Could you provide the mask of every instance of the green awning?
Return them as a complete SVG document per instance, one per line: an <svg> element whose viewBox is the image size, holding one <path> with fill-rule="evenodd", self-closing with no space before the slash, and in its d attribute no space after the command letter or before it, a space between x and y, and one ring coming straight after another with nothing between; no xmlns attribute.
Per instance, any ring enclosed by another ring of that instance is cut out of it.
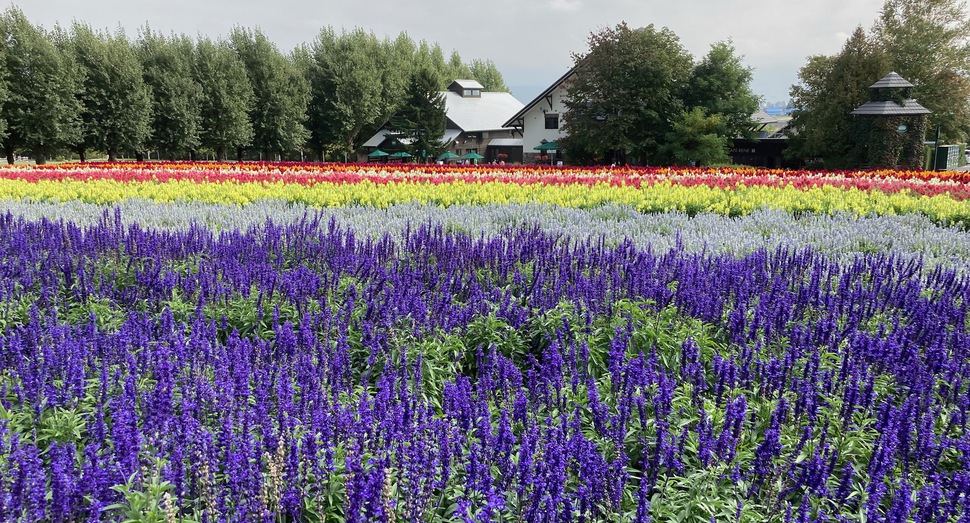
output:
<svg viewBox="0 0 970 523"><path fill-rule="evenodd" d="M480 159L484 159L484 156L478 154L474 152L469 152L471 153L466 153L465 155L461 156L461 159L471 159L475 160Z"/></svg>
<svg viewBox="0 0 970 523"><path fill-rule="evenodd" d="M392 157L399 158L405 158L413 156L405 151L399 151L389 155Z"/></svg>
<svg viewBox="0 0 970 523"><path fill-rule="evenodd" d="M388 153L378 149L368 154L367 156L371 158L384 157L388 156Z"/></svg>
<svg viewBox="0 0 970 523"><path fill-rule="evenodd" d="M447 151L436 158L439 160L446 160L458 158L460 156L450 151Z"/></svg>
<svg viewBox="0 0 970 523"><path fill-rule="evenodd" d="M540 145L534 148L534 150L543 151L558 150L558 145L556 141L550 141L546 142L540 143Z"/></svg>

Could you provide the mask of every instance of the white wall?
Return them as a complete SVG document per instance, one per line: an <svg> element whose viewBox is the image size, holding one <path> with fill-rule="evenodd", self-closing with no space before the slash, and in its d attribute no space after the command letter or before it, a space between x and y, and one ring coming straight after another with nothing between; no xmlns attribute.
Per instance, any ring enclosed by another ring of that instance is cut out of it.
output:
<svg viewBox="0 0 970 523"><path fill-rule="evenodd" d="M562 132L563 120L563 115L566 109L562 99L564 95L566 86L564 83L551 93L551 108L548 100L542 99L523 116L523 155L533 155L540 153L533 149L543 141L556 141L566 135ZM559 129L545 129L545 116L548 112L559 114Z"/></svg>

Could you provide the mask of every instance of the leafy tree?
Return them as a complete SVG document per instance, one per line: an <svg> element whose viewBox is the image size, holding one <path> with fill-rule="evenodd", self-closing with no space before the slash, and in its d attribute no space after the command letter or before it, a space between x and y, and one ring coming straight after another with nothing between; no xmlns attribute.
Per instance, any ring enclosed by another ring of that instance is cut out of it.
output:
<svg viewBox="0 0 970 523"><path fill-rule="evenodd" d="M78 70L69 53L56 44L64 40L61 36L45 33L42 29L31 24L19 9L10 6L0 17L0 37L5 43L5 59L6 87L0 112L6 125L6 135L2 141L8 163L13 163L17 151L26 151L39 163L43 163L48 156L80 140L80 104L76 97L80 79Z"/></svg>
<svg viewBox="0 0 970 523"><path fill-rule="evenodd" d="M691 71L692 59L673 32L666 28L658 30L652 25L639 29L631 29L624 23L591 35L589 39L590 50L585 54L575 56L575 72L567 88L565 101L564 130L569 134L560 145L570 158L588 161L611 157L614 161L625 162L627 151L632 152L635 160L643 163L656 156L667 135L673 128L672 116L681 113L683 104L680 98Z"/></svg>
<svg viewBox="0 0 970 523"><path fill-rule="evenodd" d="M2 108L4 104L9 98L9 88L7 84L8 75L5 69L7 49L9 43L6 37L6 12L0 14L0 42L3 42L0 46L0 140L6 137L7 122L3 113ZM15 9L11 6L8 11Z"/></svg>
<svg viewBox="0 0 970 523"><path fill-rule="evenodd" d="M87 25L75 23L71 35L75 56L81 68L83 78L79 95L81 103L82 136L77 148L83 162L87 148L107 151L109 161L114 161L122 150L140 151L144 146L151 132L151 91L144 81L141 65L134 49L123 33L119 32L113 35L102 32L96 33Z"/></svg>
<svg viewBox="0 0 970 523"><path fill-rule="evenodd" d="M727 138L741 137L749 135L753 127L752 116L758 109L761 100L751 89L752 69L744 66L732 43L728 41L713 44L708 53L694 68L688 81L684 102L687 108L700 108L710 115L719 115L722 126L718 133Z"/></svg>
<svg viewBox="0 0 970 523"><path fill-rule="evenodd" d="M253 128L252 146L267 156L271 153L282 154L287 151L301 149L310 136L305 126L310 90L306 79L294 62L281 54L261 31L235 28L229 38L230 45L244 64L254 95L254 102L250 107L250 118Z"/></svg>
<svg viewBox="0 0 970 523"><path fill-rule="evenodd" d="M322 160L325 151L329 150L342 153L345 157L358 148L362 134L371 131L385 115L384 87L382 83L383 64L382 57L387 51L373 34L358 30L338 36L329 28L322 31L308 52L307 62L304 66L310 86L310 98L308 112L308 125L310 132L310 144Z"/></svg>
<svg viewBox="0 0 970 523"><path fill-rule="evenodd" d="M813 158L821 160L825 167L832 168L858 166L866 161L866 138L858 136L858 127L850 112L869 100L869 86L890 71L890 59L873 40L860 27L855 30L838 55L830 57L824 56L812 56L799 73L800 84L791 87L791 97L796 109L789 127L790 142L786 154L793 158Z"/></svg>
<svg viewBox="0 0 970 523"><path fill-rule="evenodd" d="M931 110L929 125L930 130L940 127L943 135L950 141L965 142L970 135L970 36L970 21L964 0L886 0L873 32L874 38L890 57L893 70L917 86L912 94L921 104Z"/></svg>
<svg viewBox="0 0 970 523"><path fill-rule="evenodd" d="M446 114L445 99L439 88L434 74L426 69L420 69L413 74L409 85L407 98L401 109L391 120L391 128L410 142L411 153L422 158L438 155L444 148L441 139L446 127Z"/></svg>
<svg viewBox="0 0 970 523"><path fill-rule="evenodd" d="M410 80L412 71L422 67L432 67L430 59L426 66L418 58L418 51L413 40L406 33L402 32L393 41L384 43L385 52L380 55L378 61L382 71L383 101L381 109L381 116L376 123L375 130L389 119L398 109L403 102ZM444 63L439 47L437 55L441 65ZM423 41L422 45L427 46Z"/></svg>
<svg viewBox="0 0 970 523"><path fill-rule="evenodd" d="M707 115L701 107L695 107L689 111L683 113L679 119L674 122L673 128L666 136L666 142L662 149L667 156L666 160L677 165L701 165L724 164L729 163L728 147L731 139L723 135L724 123L720 120L724 117L719 114Z"/></svg>
<svg viewBox="0 0 970 523"><path fill-rule="evenodd" d="M454 50L451 55L446 69L442 87L445 87L447 84L456 79L473 79L473 73L469 66L463 62L458 52Z"/></svg>
<svg viewBox="0 0 970 523"><path fill-rule="evenodd" d="M796 109L789 127L790 145L786 154L791 158L820 159L826 167L853 167L872 160L872 137L886 133L872 134L870 126L847 114L869 99L869 86L890 71L895 71L915 85L912 95L921 104L931 110L929 129L939 128L947 140L962 142L970 136L970 25L964 2L960 0L886 0L873 30L869 34L858 27L837 56L812 56L799 73L800 83L791 88L792 102ZM892 151L876 155L884 160L896 154ZM911 163L917 154L909 150L906 162ZM911 127L910 132L922 132L924 126ZM892 124L887 117L882 124Z"/></svg>
<svg viewBox="0 0 970 523"><path fill-rule="evenodd" d="M200 141L201 145L214 151L218 159L225 160L229 149L236 149L238 159L242 149L251 144L253 136L253 127L249 119L249 114L253 101L253 89L249 81L244 65L230 48L226 42L216 42L206 39L200 39L196 45L193 75L200 88Z"/></svg>
<svg viewBox="0 0 970 523"><path fill-rule="evenodd" d="M139 38L138 49L145 83L150 87L152 95L152 133L147 145L151 148L165 153L171 158L187 152L197 150L200 145L200 104L202 88L192 75L195 44L185 36L168 39L146 27Z"/></svg>
<svg viewBox="0 0 970 523"><path fill-rule="evenodd" d="M491 60L485 60L475 59L470 62L469 66L471 78L481 83L485 91L500 92L508 92L509 90L504 81L503 77Z"/></svg>

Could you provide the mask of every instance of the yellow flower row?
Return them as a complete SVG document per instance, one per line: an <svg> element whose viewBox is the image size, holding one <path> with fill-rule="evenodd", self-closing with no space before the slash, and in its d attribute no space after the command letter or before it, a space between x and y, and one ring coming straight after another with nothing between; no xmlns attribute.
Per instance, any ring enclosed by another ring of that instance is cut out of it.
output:
<svg viewBox="0 0 970 523"><path fill-rule="evenodd" d="M782 188L758 186L729 189L704 186L687 186L664 182L639 188L602 183L590 186L581 184L518 184L498 182L407 182L380 184L369 181L352 184L319 183L311 185L277 182L196 182L181 180L158 182L122 182L110 180L29 182L21 180L0 179L0 199L55 201L77 200L90 203L107 204L133 198L164 202L187 201L243 205L264 199L276 199L320 207L358 205L382 208L399 203L417 201L445 206L471 204L538 202L568 207L588 208L610 203L626 204L645 212L681 211L690 213L711 212L729 215L744 215L760 208L775 208L797 213L831 214L845 211L856 215L920 213L942 223L970 223L970 200L956 200L945 194L929 197L905 192L887 193L824 186L805 190L787 186Z"/></svg>

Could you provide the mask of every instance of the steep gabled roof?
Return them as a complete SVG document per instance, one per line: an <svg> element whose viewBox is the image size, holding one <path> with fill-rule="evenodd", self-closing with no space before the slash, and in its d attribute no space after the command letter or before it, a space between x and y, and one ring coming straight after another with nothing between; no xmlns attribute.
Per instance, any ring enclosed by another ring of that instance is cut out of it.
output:
<svg viewBox="0 0 970 523"><path fill-rule="evenodd" d="M523 104L509 93L505 92L482 92L480 97L464 97L454 92L448 91L442 93L445 97L447 118L456 126L466 132L498 130L505 128L507 119L521 109Z"/></svg>
<svg viewBox="0 0 970 523"><path fill-rule="evenodd" d="M442 138L446 142L453 140L462 132L476 132L505 130L504 122L513 114L520 110L523 104L509 93L505 92L482 92L480 97L464 97L452 91L440 91L445 100L446 116L450 123L449 127L456 127L461 130L447 128ZM370 138L361 147L376 147L384 141L388 132L386 123ZM457 80L454 84L463 80Z"/></svg>
<svg viewBox="0 0 970 523"><path fill-rule="evenodd" d="M524 106L510 118L503 123L503 127L515 127L515 122L523 117L530 110L548 97L558 88L568 80L575 72L575 66L574 66L536 97Z"/></svg>

